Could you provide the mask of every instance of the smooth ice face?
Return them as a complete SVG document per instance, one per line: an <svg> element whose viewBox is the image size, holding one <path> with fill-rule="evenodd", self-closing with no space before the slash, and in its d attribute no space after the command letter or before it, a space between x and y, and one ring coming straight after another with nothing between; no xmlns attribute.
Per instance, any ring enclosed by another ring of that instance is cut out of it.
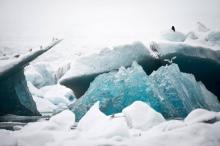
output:
<svg viewBox="0 0 220 146"><path fill-rule="evenodd" d="M157 111L163 114L164 118L171 118L184 117L191 111L196 108L205 108L210 110L219 111L220 109L220 105L218 101L216 96L209 92L201 82L197 82L192 74L181 73L177 65L176 64L172 64L168 66L163 66L149 76L145 73L141 66L134 62L131 67L127 69L121 67L118 72L112 72L99 75L91 84L87 92L78 100L74 104L72 110L76 115L76 120L79 120L96 101L100 101L100 108L104 113L108 115L120 112L122 111L122 109L131 104L137 100L142 101L147 103Z"/></svg>

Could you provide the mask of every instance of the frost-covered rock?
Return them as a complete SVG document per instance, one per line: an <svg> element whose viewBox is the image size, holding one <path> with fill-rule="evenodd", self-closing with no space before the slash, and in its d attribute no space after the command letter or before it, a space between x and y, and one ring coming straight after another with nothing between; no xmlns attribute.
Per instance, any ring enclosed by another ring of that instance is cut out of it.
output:
<svg viewBox="0 0 220 146"><path fill-rule="evenodd" d="M132 67L127 69L122 67L117 71L103 74L98 76L91 84L88 90L81 98L76 101L73 105L72 111L76 114L76 120L79 120L88 110L96 101L100 101L100 108L104 113L108 115L121 112L123 108L131 104L135 101L139 100L145 102L157 111L161 113L166 118L184 117L195 108L203 108L216 111L220 111L220 105L216 96L209 92L202 83L196 81L193 75L180 72L179 68L176 64L172 64L168 66L163 66L149 76L143 71L142 67L137 64L138 63L133 63Z"/></svg>
<svg viewBox="0 0 220 146"><path fill-rule="evenodd" d="M128 124L130 128L134 128L143 130L147 130L152 127L160 123L165 121L164 117L159 113L157 112L148 105L145 103L140 101L136 101L129 106L123 109L122 112L125 116Z"/></svg>
<svg viewBox="0 0 220 146"><path fill-rule="evenodd" d="M128 127L124 118L123 117L119 118L111 118L107 116L99 110L99 102L96 102L90 109L83 117L79 122L77 128L82 131L85 132L88 137L92 137L97 138L101 137L110 138L115 136L128 137L129 135Z"/></svg>
<svg viewBox="0 0 220 146"><path fill-rule="evenodd" d="M56 83L55 75L54 74L52 70L49 65L50 64L44 63L46 62L43 62L39 63L33 64L29 66L25 69L25 76L27 81L29 81L35 86L39 88L47 85L52 85Z"/></svg>
<svg viewBox="0 0 220 146"><path fill-rule="evenodd" d="M203 109L197 109L195 110L194 110L191 112L189 114L184 120L187 124L200 123L198 122L209 123L213 123L220 120L220 114L217 112L210 111Z"/></svg>
<svg viewBox="0 0 220 146"><path fill-rule="evenodd" d="M171 30L170 30L168 31L167 31L162 34L162 38L164 38L166 40L176 42L184 42L186 38L186 37L187 36L182 33L177 31L175 32Z"/></svg>
<svg viewBox="0 0 220 146"><path fill-rule="evenodd" d="M52 122L60 126L61 127L66 128L70 128L73 124L74 126L75 121L75 117L74 113L69 110L65 110L60 113L51 117L50 120L50 122Z"/></svg>
<svg viewBox="0 0 220 146"><path fill-rule="evenodd" d="M56 105L62 104L67 105L71 103L72 103L75 98L75 96L72 90L64 86L57 84L58 85L46 86L45 86L41 88L41 92L45 93L44 94L44 98L45 98L51 102Z"/></svg>

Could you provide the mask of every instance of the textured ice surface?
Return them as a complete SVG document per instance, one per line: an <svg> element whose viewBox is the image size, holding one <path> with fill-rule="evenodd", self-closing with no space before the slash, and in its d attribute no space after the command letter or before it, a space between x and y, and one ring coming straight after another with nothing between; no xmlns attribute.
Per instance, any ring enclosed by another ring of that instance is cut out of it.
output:
<svg viewBox="0 0 220 146"><path fill-rule="evenodd" d="M39 113L37 110L36 105L33 99L32 100L32 96L28 89L23 70L21 70L6 78L2 79L0 79L0 115L10 114L23 115L39 115Z"/></svg>
<svg viewBox="0 0 220 146"><path fill-rule="evenodd" d="M196 81L193 75L180 72L179 68L176 64L172 64L168 66L163 66L149 76L145 73L141 66L140 67L137 63L133 63L131 68L126 69L122 66L118 71L112 72L99 75L91 84L87 92L78 100L74 103L72 110L76 115L76 120L79 120L96 101L100 101L100 109L107 115L115 113L121 112L123 108L133 103L134 101L139 100L147 103L157 111L163 114L165 118L185 117L189 112L196 108L204 108L216 111L220 110L220 106L216 96L209 92L202 83Z"/></svg>
<svg viewBox="0 0 220 146"><path fill-rule="evenodd" d="M52 70L48 64L44 62L45 63L40 63L28 66L25 70L25 76L27 81L31 82L34 86L39 88L47 85L52 85L56 83L55 75L53 74Z"/></svg>
<svg viewBox="0 0 220 146"><path fill-rule="evenodd" d="M150 72L154 69L158 68L160 64L160 61L158 61L153 57L145 46L145 45L139 42L128 45L125 45L112 48L114 49L109 49L107 48L103 50L98 54L94 54L89 56L79 58L79 59L71 65L71 69L61 78L60 83L72 89L78 98L84 94L84 93L88 88L91 81L93 81L96 76L102 73L107 72L118 69L122 66L131 66L132 62L135 61L142 65L146 72Z"/></svg>
<svg viewBox="0 0 220 146"><path fill-rule="evenodd" d="M183 72L190 73L194 75L196 79L197 80L202 81L202 82L207 88L209 90L213 93L220 98L220 92L219 88L220 78L218 77L220 73L220 51L218 50L213 50L209 48L205 47L194 46L181 43L157 43L156 47L160 55L160 59L164 61L165 60L171 60L178 65L182 73ZM176 59L171 59L174 58Z"/></svg>

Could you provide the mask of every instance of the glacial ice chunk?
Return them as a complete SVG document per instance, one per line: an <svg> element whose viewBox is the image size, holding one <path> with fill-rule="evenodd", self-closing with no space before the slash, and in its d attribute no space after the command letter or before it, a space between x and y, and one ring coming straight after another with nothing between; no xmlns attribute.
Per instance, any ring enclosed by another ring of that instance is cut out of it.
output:
<svg viewBox="0 0 220 146"><path fill-rule="evenodd" d="M158 112L162 113L165 118L176 118L178 117L183 118L190 112L194 109L199 108L204 108L209 110L220 111L220 105L215 95L208 91L202 83L196 81L193 75L180 72L179 68L176 64L172 64L168 66L163 66L158 69L148 76L144 71L141 66L134 62L131 67L126 69L122 67L117 71L102 74L95 78L95 80L91 83L89 88L87 92L79 99L73 104L72 110L76 115L76 120L79 120L88 110L95 102L100 101L100 110L108 115L121 112L123 108L124 108L131 104L135 101L139 100L145 102L153 108Z"/></svg>
<svg viewBox="0 0 220 146"><path fill-rule="evenodd" d="M48 100L54 104L56 105L63 104L67 105L74 101L75 97L75 96L72 90L64 86L57 84L58 85L46 86L40 89L44 94L44 98Z"/></svg>
<svg viewBox="0 0 220 146"><path fill-rule="evenodd" d="M55 75L49 65L45 63L36 63L38 64L34 64L29 66L25 69L25 74L26 80L30 82L35 86L39 88L47 85L51 85L56 84L56 82Z"/></svg>
<svg viewBox="0 0 220 146"><path fill-rule="evenodd" d="M114 70L118 69L122 66L127 66L125 67L131 66L132 62L135 61L142 65L144 69L147 73L159 67L161 62L152 56L147 47L143 44L139 42L137 42L132 44L114 47L113 49L107 49L103 50L98 54L94 54L89 56L81 57L71 64L71 67L69 71L59 80L60 84L64 85L72 89L74 92L77 98L81 97L87 90L90 84L94 79L97 75Z"/></svg>
<svg viewBox="0 0 220 146"><path fill-rule="evenodd" d="M159 113L157 112L148 105L145 103L140 101L136 101L129 106L123 109L122 112L125 116L128 124L130 128L134 128L144 130L146 130L160 123L165 121L164 117Z"/></svg>
<svg viewBox="0 0 220 146"><path fill-rule="evenodd" d="M128 127L126 121L127 120L123 117L112 118L107 116L99 110L99 102L96 102L82 118L79 122L77 128L83 132L90 137L94 138L98 138L102 137L107 138L111 138L116 136L125 137L129 137L129 132Z"/></svg>

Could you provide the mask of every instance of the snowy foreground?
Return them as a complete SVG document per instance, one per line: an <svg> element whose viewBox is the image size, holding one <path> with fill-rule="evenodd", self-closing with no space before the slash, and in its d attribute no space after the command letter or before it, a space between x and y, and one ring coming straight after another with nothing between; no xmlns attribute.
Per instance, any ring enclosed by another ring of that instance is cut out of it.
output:
<svg viewBox="0 0 220 146"><path fill-rule="evenodd" d="M122 113L116 114L113 116L107 116L99 110L99 102L95 103L81 120L77 123L75 123L75 116L70 110L66 110L52 117L47 121L41 121L28 124L19 131L14 131L0 130L0 145L4 146L68 146L72 145L79 146L104 146L108 145L123 146L147 145L154 146L176 146L177 144L180 146L216 146L220 145L220 113L199 109L193 111L183 120L165 120L162 115L154 110L146 104L140 101L136 101L131 105L123 109Z"/></svg>

